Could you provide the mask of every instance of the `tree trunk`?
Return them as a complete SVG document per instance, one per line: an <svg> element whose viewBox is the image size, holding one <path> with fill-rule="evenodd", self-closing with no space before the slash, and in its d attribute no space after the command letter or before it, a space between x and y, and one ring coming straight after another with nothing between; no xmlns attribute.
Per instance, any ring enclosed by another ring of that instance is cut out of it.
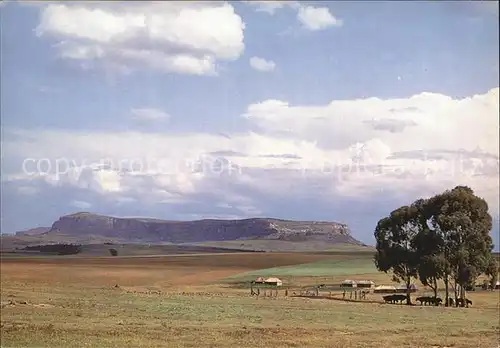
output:
<svg viewBox="0 0 500 348"><path fill-rule="evenodd" d="M465 300L466 296L466 291L464 287L465 286L460 285L460 293L461 303L461 307L468 307Z"/></svg>
<svg viewBox="0 0 500 348"><path fill-rule="evenodd" d="M459 306L458 297L457 284L455 281L454 286L454 292L455 302L455 306L457 307Z"/></svg>
<svg viewBox="0 0 500 348"><path fill-rule="evenodd" d="M411 301L410 288L411 279L409 276L406 281L406 303L407 305L411 305Z"/></svg>
<svg viewBox="0 0 500 348"><path fill-rule="evenodd" d="M433 280L433 284L434 298L437 299L438 288L437 284L437 280L435 277ZM435 305L438 306L438 302L436 301L435 300Z"/></svg>
<svg viewBox="0 0 500 348"><path fill-rule="evenodd" d="M445 286L445 306L448 307L449 305L449 281L447 273L444 278Z"/></svg>

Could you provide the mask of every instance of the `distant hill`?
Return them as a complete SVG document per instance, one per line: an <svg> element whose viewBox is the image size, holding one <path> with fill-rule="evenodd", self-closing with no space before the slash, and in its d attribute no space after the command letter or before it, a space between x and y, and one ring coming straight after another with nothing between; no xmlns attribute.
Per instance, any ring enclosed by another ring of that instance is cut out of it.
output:
<svg viewBox="0 0 500 348"><path fill-rule="evenodd" d="M287 250L326 250L335 245L341 245L364 246L364 244L353 238L347 225L335 222L315 221L296 221L267 218L255 218L236 220L224 220L210 219L191 221L178 221L138 218L123 218L107 216L84 212L59 217L50 228L39 228L19 232L10 238L3 236L3 242L8 242L14 245L22 245L25 240L28 244L41 243L55 243L62 242L86 244L119 243L154 244L202 244L213 247L221 246L234 248L257 249L280 250L280 244ZM266 247L272 244L272 248Z"/></svg>
<svg viewBox="0 0 500 348"><path fill-rule="evenodd" d="M51 227L36 227L38 228L33 228L28 230L17 232L14 234L17 236L34 236L43 234L49 231L50 231Z"/></svg>

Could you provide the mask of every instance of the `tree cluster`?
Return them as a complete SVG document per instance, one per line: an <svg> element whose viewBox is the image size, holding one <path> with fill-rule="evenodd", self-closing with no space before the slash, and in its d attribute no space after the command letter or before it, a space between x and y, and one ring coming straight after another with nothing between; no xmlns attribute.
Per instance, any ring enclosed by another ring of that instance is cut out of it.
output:
<svg viewBox="0 0 500 348"><path fill-rule="evenodd" d="M408 206L400 207L379 221L375 230L376 245L375 264L380 271L387 272L392 271L395 280L404 282L408 290L406 304L412 304L409 289L412 278L419 279L422 284L431 288L437 298L439 282L444 283L446 297L444 301L447 306L452 291L455 298L463 307L466 289L474 287L477 278L482 274L489 276L492 286L494 286L499 272L498 262L492 253L493 245L490 233L492 226L492 218L488 211L487 202L474 194L473 190L465 186L458 186L427 199L419 199Z"/></svg>
<svg viewBox="0 0 500 348"><path fill-rule="evenodd" d="M28 246L24 248L24 250L31 251L38 251L42 253L48 253L60 255L72 255L80 253L82 249L81 245L67 244L50 244L48 245L44 245Z"/></svg>

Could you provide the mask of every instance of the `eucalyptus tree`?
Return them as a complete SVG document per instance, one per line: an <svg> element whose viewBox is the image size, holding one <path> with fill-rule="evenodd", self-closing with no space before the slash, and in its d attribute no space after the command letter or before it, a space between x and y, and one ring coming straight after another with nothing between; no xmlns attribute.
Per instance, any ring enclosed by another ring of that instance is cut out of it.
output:
<svg viewBox="0 0 500 348"><path fill-rule="evenodd" d="M449 294L449 285L453 285L456 300L459 297L464 300L466 287L474 284L479 274L488 272L493 245L490 233L492 226L492 218L488 211L488 205L485 200L475 195L471 188L464 186L458 186L451 190L448 190L429 199L426 205L426 214L429 221L429 227L439 238L441 244L436 254L440 255L438 268L445 283L446 296L445 303L448 304ZM461 301L462 307L465 301Z"/></svg>
<svg viewBox="0 0 500 348"><path fill-rule="evenodd" d="M376 251L374 259L377 269L387 273L391 271L395 280L404 282L406 286L406 304L411 305L410 287L412 278L416 278L418 273L419 259L419 251L415 242L418 235L422 232L423 226L420 212L422 201L418 201L411 205L400 207L389 214L389 216L382 218L378 223L374 233L376 241Z"/></svg>

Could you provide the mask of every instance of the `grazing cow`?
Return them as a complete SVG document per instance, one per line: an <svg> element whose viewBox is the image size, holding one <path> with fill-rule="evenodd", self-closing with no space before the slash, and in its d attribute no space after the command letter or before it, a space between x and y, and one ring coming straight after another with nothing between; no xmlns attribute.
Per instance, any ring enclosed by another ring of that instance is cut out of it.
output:
<svg viewBox="0 0 500 348"><path fill-rule="evenodd" d="M401 295L397 294L393 296L395 296L395 301L401 303L404 301L406 301L406 295Z"/></svg>
<svg viewBox="0 0 500 348"><path fill-rule="evenodd" d="M437 297L433 297L433 304L438 305L438 306L442 304L441 303L444 301L441 298Z"/></svg>
<svg viewBox="0 0 500 348"><path fill-rule="evenodd" d="M387 303L400 303L407 299L405 295L393 294L394 295L389 295L383 296L383 300Z"/></svg>
<svg viewBox="0 0 500 348"><path fill-rule="evenodd" d="M427 296L423 296L421 297L417 297L416 300L418 302L420 302L420 305L427 304L428 302L428 298Z"/></svg>
<svg viewBox="0 0 500 348"><path fill-rule="evenodd" d="M443 300L441 298L437 297L429 297L428 302L430 304L439 306L442 302Z"/></svg>
<svg viewBox="0 0 500 348"><path fill-rule="evenodd" d="M417 303L418 302L420 302L421 305L428 305L432 304L435 305L439 305L442 303L442 299L438 297L424 296L416 298Z"/></svg>
<svg viewBox="0 0 500 348"><path fill-rule="evenodd" d="M456 304L457 307L462 306L464 305L464 299L457 299ZM470 299L466 298L465 300L465 306L468 307L470 305L472 305L472 301Z"/></svg>

